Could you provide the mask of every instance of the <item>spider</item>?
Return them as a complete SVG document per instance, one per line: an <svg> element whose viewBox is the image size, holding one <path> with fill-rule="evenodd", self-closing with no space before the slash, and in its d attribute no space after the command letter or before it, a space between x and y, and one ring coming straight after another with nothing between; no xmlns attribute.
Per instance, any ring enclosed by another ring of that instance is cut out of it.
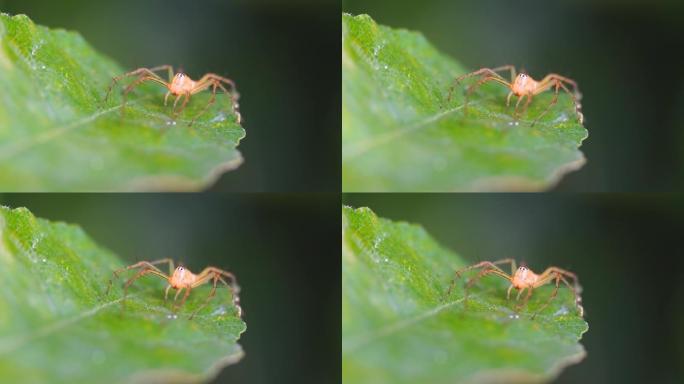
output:
<svg viewBox="0 0 684 384"><path fill-rule="evenodd" d="M239 304L239 288L235 276L231 273L215 267L208 267L198 274L194 274L188 269L181 265L174 269L174 260L167 258L149 262L147 261L141 261L126 267L121 268L113 272L113 278L118 278L120 273L133 269L140 268L140 270L124 284L124 294L122 302L122 308L125 308L125 301L127 294L128 287L136 280L144 275L151 274L158 276L166 280L168 284L165 290L165 295L164 300L167 301L169 290L172 288L176 290L174 302L175 303L182 290L186 290L179 304L174 304L174 312L178 310L184 304L192 289L209 282L212 281L213 285L211 291L203 304L192 313L189 319L192 319L200 310L204 308L215 294L217 287L219 281L231 290L232 298L232 303L236 307L238 316L242 317L242 310ZM164 274L160 269L154 265L168 263L169 267L169 275ZM108 294L112 285L112 280L110 278L106 294ZM230 279L230 284L225 281L224 277Z"/></svg>
<svg viewBox="0 0 684 384"><path fill-rule="evenodd" d="M217 89L221 90L231 98L232 110L235 115L238 125L241 121L241 115L239 111L238 99L239 95L235 87L235 83L231 80L212 73L208 73L203 76L197 81L193 80L187 75L181 71L175 74L172 66L168 65L162 65L154 68L139 68L121 75L113 78L105 97L105 101L108 99L113 87L122 79L131 76L138 76L135 80L124 89L123 94L122 113L123 115L128 93L137 86L147 81L152 81L161 84L167 88L168 90L164 98L164 104L166 107L169 96L173 94L175 98L173 105L173 115L174 119L184 110L191 96L211 87L212 95L204 109L193 118L190 125L212 105L215 101ZM167 69L169 78L168 83L155 73L155 72ZM179 108L176 109L178 103L181 98L184 98ZM224 83L230 87L230 92L224 85Z"/></svg>
<svg viewBox="0 0 684 384"><path fill-rule="evenodd" d="M518 290L516 300L519 300L521 295L526 288L528 290L523 302L517 306L516 310L519 311L527 302L535 289L552 282L555 282L555 287L547 302L532 316L532 319L550 304L557 294L561 281L573 292L576 306L580 316L584 316L584 310L581 304L581 298L579 294L581 291L577 276L573 273L553 266L548 268L540 274L536 274L530 269L523 265L516 269L516 260L508 258L493 262L485 261L466 267L455 272L455 277L452 281L447 292L447 298L454 287L457 278L460 278L461 274L469 270L479 268L483 268L477 275L469 280L466 284L464 302L467 306L468 289L473 285L481 278L487 275L492 274L502 277L511 283L507 291L507 299L510 299L511 290L514 288ZM503 270L496 266L498 264L506 264L511 263L511 275L506 274ZM567 278L573 279L573 286L568 282Z"/></svg>
<svg viewBox="0 0 684 384"><path fill-rule="evenodd" d="M523 99L528 97L523 107L522 113L525 113L534 96L552 88L554 89L554 96L552 100L545 110L533 121L532 126L555 105L557 101L560 89L562 89L572 98L579 123L582 124L584 120L579 101L581 98L581 94L578 89L577 84L574 80L557 74L549 74L539 81L534 80L533 78L524 72L516 75L516 68L512 65L505 65L494 69L486 68L482 68L476 71L460 76L454 80L454 84L449 88L448 101L451 101L452 95L455 88L460 82L466 78L474 76L481 76L477 82L469 86L466 92L464 107L464 112L467 111L467 105L470 94L477 88L487 82L492 81L505 85L510 91L507 96L506 103L507 108L513 95L518 97L513 117L517 120L518 116L518 109ZM507 81L496 72L510 70L511 82ZM566 83L573 87L573 93L568 88Z"/></svg>

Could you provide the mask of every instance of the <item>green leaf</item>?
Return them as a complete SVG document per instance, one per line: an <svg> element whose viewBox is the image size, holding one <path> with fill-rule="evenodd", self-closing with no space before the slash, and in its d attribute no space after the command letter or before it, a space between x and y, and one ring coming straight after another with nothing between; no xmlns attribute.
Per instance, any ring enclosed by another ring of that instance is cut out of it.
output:
<svg viewBox="0 0 684 384"><path fill-rule="evenodd" d="M94 50L79 34L35 25L27 16L0 14L0 137L0 185L4 191L111 191L134 190L196 190L211 184L222 172L236 168L243 160L236 147L246 133L232 113L229 98L222 95L217 97L216 103L190 126L191 119L202 110L209 100L209 91L194 95L185 110L174 123L171 106L163 107L164 88L157 84L144 84L129 95L129 101L122 116L120 84L106 103L104 97L112 78L127 71Z"/></svg>
<svg viewBox="0 0 684 384"><path fill-rule="evenodd" d="M526 307L518 314L515 310L515 303L506 300L507 281L496 277L482 278L470 291L466 309L463 300L463 282L459 283L448 298L446 292L455 270L468 265L462 258L437 244L420 226L379 218L367 208L355 209L344 207L342 211L342 281L343 285L342 308L343 381L351 383L445 383L468 382L535 382L552 380L565 366L581 361L586 353L578 341L589 326L576 312L572 293L562 288L553 302L532 321L531 316L550 296L553 287L547 286L537 289Z"/></svg>
<svg viewBox="0 0 684 384"><path fill-rule="evenodd" d="M195 382L213 377L222 367L240 360L244 353L237 341L247 325L236 315L228 289L219 289L212 302L191 320L187 319L192 311L204 302L211 287L204 286L193 291L184 307L174 316L170 305L163 302L164 281L154 277L142 277L131 286L125 312L121 308L122 288L119 280L108 296L104 294L112 271L124 265L117 256L97 245L77 226L35 218L26 208L13 209L1 207L0 212L0 326L0 377L6 383L105 383L145 381L172 382Z"/></svg>
<svg viewBox="0 0 684 384"><path fill-rule="evenodd" d="M343 190L348 191L438 191L539 190L551 187L567 172L581 167L586 160L578 148L589 133L577 120L571 99L563 94L554 108L536 123L531 124L551 102L552 91L535 97L527 113L516 123L511 109L505 106L507 88L492 82L484 85L471 96L466 115L463 109L464 87L456 88L452 100L448 101L449 88L456 77L468 72L458 63L438 51L419 33L393 29L376 24L368 15L353 16L344 14L342 20L343 113L342 118L343 160ZM476 81L465 81L466 86Z"/></svg>

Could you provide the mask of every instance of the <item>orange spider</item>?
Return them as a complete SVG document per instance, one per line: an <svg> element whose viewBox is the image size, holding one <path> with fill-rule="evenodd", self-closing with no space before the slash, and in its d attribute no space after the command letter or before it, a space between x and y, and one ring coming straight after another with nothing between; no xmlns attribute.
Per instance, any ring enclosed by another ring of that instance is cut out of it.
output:
<svg viewBox="0 0 684 384"><path fill-rule="evenodd" d="M519 290L516 299L518 301L524 289L528 290L523 302L517 306L516 310L519 311L522 307L526 305L534 289L555 281L555 288L547 302L532 316L532 319L550 304L557 294L561 281L573 292L575 299L575 304L580 315L583 316L584 312L579 294L581 291L577 276L573 273L556 267L550 267L540 274L535 273L523 265L516 269L516 260L508 258L500 260L494 262L486 261L481 262L459 270L455 272L456 277L452 280L447 293L447 297L451 292L458 277L459 279L462 273L475 268L483 268L478 274L467 282L465 287L464 304L467 305L468 289L481 278L489 274L493 274L502 277L511 283L507 291L507 299L509 299L512 288ZM510 262L512 276L507 274L495 264L505 264ZM572 279L574 284L570 285L566 278Z"/></svg>
<svg viewBox="0 0 684 384"><path fill-rule="evenodd" d="M579 123L582 124L584 119L579 101L582 98L575 81L569 78L556 74L549 74L539 81L534 80L533 78L525 73L521 73L516 76L516 70L514 66L510 65L505 65L494 69L484 68L461 76L455 79L453 84L450 88L447 101L451 101L454 88L465 78L479 75L481 78L467 89L464 106L464 114L467 110L467 105L470 94L478 87L489 81L494 81L504 85L510 90L506 100L506 106L510 106L510 100L513 95L518 97L515 108L514 117L517 121L518 115L518 109L522 100L527 96L527 100L523 107L522 113L525 113L533 97L549 89L554 88L554 96L552 100L545 110L533 121L532 126L555 105L561 88L572 98ZM496 72L510 70L511 78L511 82L507 81L500 75ZM573 88L573 93L568 89L565 83L570 84Z"/></svg>
<svg viewBox="0 0 684 384"><path fill-rule="evenodd" d="M164 99L164 105L167 105L168 97L173 94L176 97L173 106L173 115L174 119L179 115L186 106L191 96L211 87L212 95L205 108L192 119L190 125L212 105L215 101L217 89L221 89L226 94L230 96L232 105L232 111L238 117L236 118L238 125L241 121L241 116L238 103L239 95L235 87L235 83L231 80L212 73L206 74L196 81L192 79L183 72L179 72L174 75L173 67L169 65L164 65L152 68L139 68L121 75L113 78L105 97L105 101L109 98L112 88L123 78L131 76L138 76L131 84L127 86L123 92L122 114L123 115L128 93L135 87L147 81L151 81L164 85L168 90ZM168 69L169 81L165 81L158 75L154 72ZM178 111L176 108L179 100L184 97L183 101ZM223 82L232 88L230 92L223 84Z"/></svg>
<svg viewBox="0 0 684 384"><path fill-rule="evenodd" d="M235 277L232 273L213 267L208 267L198 274L194 274L188 269L180 265L175 269L173 259L166 258L150 262L142 261L134 264L117 270L113 272L113 278L118 278L120 273L131 269L143 268L127 281L124 286L124 296L122 302L122 307L125 308L125 301L127 294L128 287L136 280L144 275L151 274L161 277L168 282L165 292L164 300L166 301L168 297L168 293L171 288L175 289L176 293L174 299L174 304L183 289L186 290L180 303L174 305L174 312L178 310L185 302L192 289L209 282L211 279L213 287L204 303L192 313L189 319L192 319L200 310L204 308L215 294L217 287L219 281L231 290L232 302L236 308L239 317L242 317L242 310L239 304L239 298L238 294L240 289L238 285ZM154 265L155 264L169 263L169 275L165 274ZM112 285L112 281L110 278L106 294L108 294ZM225 281L224 277L230 279L231 283L229 284Z"/></svg>

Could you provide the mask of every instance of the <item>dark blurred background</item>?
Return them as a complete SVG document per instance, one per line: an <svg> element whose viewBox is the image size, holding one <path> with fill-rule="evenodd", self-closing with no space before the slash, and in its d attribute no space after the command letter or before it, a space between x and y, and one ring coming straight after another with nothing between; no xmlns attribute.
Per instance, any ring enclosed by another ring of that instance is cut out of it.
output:
<svg viewBox="0 0 684 384"><path fill-rule="evenodd" d="M240 105L247 136L238 147L246 160L238 169L225 175L213 186L213 190L250 191L340 191L340 128L341 124L340 37L340 0L201 0L193 1L171 0L120 0L104 1L82 0L0 0L0 11L12 14L25 13L37 23L54 28L59 27L77 31L100 52L108 55L127 69L165 64L181 67L193 77L198 77L207 72L214 72L234 79L241 95Z"/></svg>
<svg viewBox="0 0 684 384"><path fill-rule="evenodd" d="M532 76L539 78L550 72L560 73L578 81L583 97L582 104L589 136L581 148L589 161L583 168L566 176L556 189L564 191L670 191L684 187L684 117L684 54L684 1L612 0L544 1L446 0L402 1L382 0L342 0L342 10L353 14L368 13L380 24L421 31L436 47L472 69L510 64L527 69Z"/></svg>
<svg viewBox="0 0 684 384"><path fill-rule="evenodd" d="M171 257L197 271L210 264L234 272L241 286L241 299L247 330L239 341L247 354L240 362L224 369L214 383L337 383L340 376L341 283L339 257L340 247L340 212L339 197L335 195L317 195L163 194L68 195L48 194L18 195L0 195L0 204L12 207L26 206L38 217L78 224L99 244L115 252L127 262Z"/></svg>
<svg viewBox="0 0 684 384"><path fill-rule="evenodd" d="M589 329L581 341L589 354L583 362L565 369L557 383L684 383L684 295L682 234L684 230L684 197L671 195L598 195L536 194L532 195L454 194L415 195L408 194L362 195L347 194L343 197L344 203L355 207L368 206L382 217L420 224L441 244L473 262L511 257L528 262L531 268L538 271L553 265L576 272L583 287L583 300Z"/></svg>

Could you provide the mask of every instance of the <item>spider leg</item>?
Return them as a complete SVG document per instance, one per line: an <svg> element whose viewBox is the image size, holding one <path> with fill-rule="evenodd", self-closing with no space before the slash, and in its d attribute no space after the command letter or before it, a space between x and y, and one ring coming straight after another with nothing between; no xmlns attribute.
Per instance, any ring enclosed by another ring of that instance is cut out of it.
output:
<svg viewBox="0 0 684 384"><path fill-rule="evenodd" d="M560 280L563 276L558 273L555 273L555 276L551 276L549 280L554 280L555 278L555 287L551 295L545 304L544 304L533 314L532 319L533 319L543 310L547 307L556 296L559 288ZM540 286L545 284L549 281L539 281L539 282L534 285L536 286Z"/></svg>
<svg viewBox="0 0 684 384"><path fill-rule="evenodd" d="M483 277L489 274L493 274L504 278L510 281L510 276L506 274L506 273L495 267L497 269L493 269L488 267L481 271L474 277L469 280L466 284L464 291L464 307L468 308L467 307L467 300L469 293L469 289L478 281Z"/></svg>
<svg viewBox="0 0 684 384"><path fill-rule="evenodd" d="M474 84L467 88L464 104L464 115L467 114L467 106L470 95L478 88L487 82L492 81L505 85L505 86L510 89L512 85L499 76L496 77L492 76L485 76Z"/></svg>
<svg viewBox="0 0 684 384"><path fill-rule="evenodd" d="M548 267L541 275L538 284L543 281L548 280L550 276L560 275L561 281L573 292L576 308L582 317L584 313L584 309L582 305L582 299L580 295L582 288L579 284L579 279L578 281L577 275L569 271L556 267ZM573 284L571 284L567 281L566 277L573 280Z"/></svg>
<svg viewBox="0 0 684 384"><path fill-rule="evenodd" d="M532 294L534 290L532 287L527 287L528 290L522 303L518 304L516 307L516 311L518 311L518 312L524 307L527 305L528 301Z"/></svg>
<svg viewBox="0 0 684 384"><path fill-rule="evenodd" d="M510 105L510 101L511 97L515 94L512 91L508 93L506 101L506 107L508 108Z"/></svg>
<svg viewBox="0 0 684 384"><path fill-rule="evenodd" d="M553 79L570 84L573 88L573 93L576 97L579 100L582 96L577 84L574 80L564 76L558 75L560 74L551 73L544 77L540 82L555 80Z"/></svg>
<svg viewBox="0 0 684 384"><path fill-rule="evenodd" d="M560 81L556 80L554 80L552 86L554 86L554 96L552 100L544 111L533 121L532 126L544 116L557 102L559 93L560 85ZM535 92L535 94L541 93L539 92Z"/></svg>
<svg viewBox="0 0 684 384"><path fill-rule="evenodd" d="M461 269L455 272L455 277L451 281L449 287L447 291L446 296L447 297L449 296L454 286L456 281L463 273L473 269L479 268L487 266L496 269L505 274L506 273L495 265L510 263L512 268L512 274L515 269L515 259L508 258L492 262L488 261L484 261Z"/></svg>
<svg viewBox="0 0 684 384"><path fill-rule="evenodd" d="M127 296L127 292L128 288L134 281L147 274L152 274L163 278L168 280L168 276L167 276L155 268L147 268L140 271L126 282L124 286L124 293L122 301L122 310L125 310L125 301Z"/></svg>
<svg viewBox="0 0 684 384"><path fill-rule="evenodd" d="M566 77L556 74L550 74L546 76L539 82L540 86L535 93L536 94L540 93L553 86L560 86L572 99L579 122L582 123L584 118L581 109L580 101L582 96L575 81ZM570 84L573 88L573 91L570 91L565 84L566 83Z"/></svg>
<svg viewBox="0 0 684 384"><path fill-rule="evenodd" d="M216 96L216 93L218 82L214 82L212 85L212 94L209 100L206 105L198 114L194 116L190 123L190 125L192 125L196 119L208 110L210 106L214 104Z"/></svg>
<svg viewBox="0 0 684 384"><path fill-rule="evenodd" d="M233 113L236 114L236 121L239 125L242 121L242 119L241 114L239 110L238 97L237 92L236 94L230 93L221 83L217 83L218 87L222 89L224 93L229 94L231 98L231 102Z"/></svg>
<svg viewBox="0 0 684 384"><path fill-rule="evenodd" d="M230 272L214 267L206 267L205 269L201 271L198 275L198 277L202 277L205 275L209 275L213 273L215 273L221 276L223 276L231 280L231 286L236 289L239 290L239 285L238 287L237 281L234 274Z"/></svg>
<svg viewBox="0 0 684 384"><path fill-rule="evenodd" d="M173 78L174 74L173 67L170 65L162 65L160 66L155 67L148 69L152 72L156 72L162 70L167 70L168 72L168 76L169 82L171 82Z"/></svg>
<svg viewBox="0 0 684 384"><path fill-rule="evenodd" d="M465 74L454 79L453 83L449 90L448 95L447 101L450 102L453 95L453 92L456 86L459 86L460 82L469 77L481 75L493 76L505 81L497 72L505 70L509 70L511 75L511 82L515 77L515 68L512 64L503 66L491 69L492 68L482 68L476 71Z"/></svg>
<svg viewBox="0 0 684 384"><path fill-rule="evenodd" d="M157 76L142 75L126 87L122 94L123 100L121 108L122 116L124 115L124 111L128 93L134 89L137 86L141 84L146 81L153 81L157 83L161 84L167 87L167 83Z"/></svg>
<svg viewBox="0 0 684 384"><path fill-rule="evenodd" d="M205 300L203 304L194 311L189 318L190 320L202 309L208 304L211 299L215 294L220 276L221 275L215 274L211 275L207 275L206 278L196 281L192 286L193 288L200 285L206 283L209 279L213 280L212 288L209 294Z"/></svg>
<svg viewBox="0 0 684 384"><path fill-rule="evenodd" d="M168 298L168 293L170 289L172 286L169 284L168 284L165 290L164 302L166 302Z"/></svg>
<svg viewBox="0 0 684 384"><path fill-rule="evenodd" d="M180 107L176 112L176 116L180 115L187 105L191 94L188 92L184 94L185 96L182 103Z"/></svg>
<svg viewBox="0 0 684 384"><path fill-rule="evenodd" d="M180 99L184 94L177 94L173 104L173 112L175 116L175 112L178 102Z"/></svg>
<svg viewBox="0 0 684 384"><path fill-rule="evenodd" d="M520 95L522 96L518 96L514 111L514 120L516 120L517 122L519 115L519 106L521 102L527 95Z"/></svg>
<svg viewBox="0 0 684 384"><path fill-rule="evenodd" d="M178 311L185 303L189 295L192 290L190 287L181 287L183 288L179 289L177 295L176 293L176 297L178 297L178 293L183 289L185 289L185 292L182 298L180 303L174 305L173 311L174 313Z"/></svg>
<svg viewBox="0 0 684 384"><path fill-rule="evenodd" d="M108 99L113 88L118 82L124 78L132 76L136 76L141 77L148 76L153 77L164 83L162 78L157 75L154 71L161 69L166 66L162 66L160 67L156 67L151 69L145 68L139 68L135 70L120 75L113 78L111 83L107 91L104 99L105 101Z"/></svg>
<svg viewBox="0 0 684 384"><path fill-rule="evenodd" d="M514 288L513 284L510 284L508 289L507 290L507 300L510 300L510 294L513 288Z"/></svg>
<svg viewBox="0 0 684 384"><path fill-rule="evenodd" d="M527 287L523 287L523 288L519 290L517 295L516 297L516 301L519 301L521 295L525 289L529 289Z"/></svg>
<svg viewBox="0 0 684 384"><path fill-rule="evenodd" d="M531 103L533 96L528 94L527 96L527 100L523 107L521 114L524 115L526 112L528 108Z"/></svg>
<svg viewBox="0 0 684 384"><path fill-rule="evenodd" d="M574 286L577 291L581 293L581 287L579 284L578 276L574 273L557 267L550 267L545 270L539 275L541 281L549 277L547 276L553 276L553 273L558 273L564 276L573 280Z"/></svg>
<svg viewBox="0 0 684 384"><path fill-rule="evenodd" d="M242 310L239 304L239 295L238 297L239 288L236 283L234 275L229 272L213 267L207 267L198 276L198 280L192 284L191 288L194 288L203 284L210 280L213 280L213 284L212 289L202 305L194 311L190 318L191 319L202 309L204 308L215 295L218 282L222 282L231 292L232 299L232 303L236 308L239 317L242 317ZM224 280L222 276L226 276L232 279L230 284Z"/></svg>
<svg viewBox="0 0 684 384"><path fill-rule="evenodd" d="M176 293L174 297L174 303L176 302L178 297L183 289L184 289L186 288L182 287L178 289L177 289Z"/></svg>
<svg viewBox="0 0 684 384"><path fill-rule="evenodd" d="M188 101L190 96L190 93L185 93L177 95L173 105L173 118L176 119L184 109L187 104ZM179 100L184 97L183 101L181 104L180 108L177 109L177 105L179 101Z"/></svg>
<svg viewBox="0 0 684 384"><path fill-rule="evenodd" d="M239 94L233 81L227 78L211 73L205 75L199 79L195 87L192 91L193 94L197 93L211 86L213 95L211 100L214 100L217 86L220 89L231 98L231 105L233 113L236 115L236 120L239 125L241 122L241 115L239 111L239 106L238 102L239 98ZM201 112L195 118L204 113L213 102L214 101L210 101L205 109ZM225 87L222 83L229 84L230 90Z"/></svg>
<svg viewBox="0 0 684 384"><path fill-rule="evenodd" d="M141 267L145 267L153 269L161 273L161 271L153 265L164 263L170 263L170 267L171 265L169 276L173 269L173 260L168 258L164 258L150 262L146 261L141 261L137 263L124 267L114 271L113 274L108 283L108 286L105 295L109 294L112 284L113 278L118 278L119 274L125 271ZM168 279L168 275L164 277Z"/></svg>
<svg viewBox="0 0 684 384"><path fill-rule="evenodd" d="M584 117L582 112L581 111L581 105L579 102L579 98L578 98L572 93L570 91L562 82L558 82L563 90L566 91L573 101L575 107L575 111L577 115L579 123L582 124L584 120Z"/></svg>
<svg viewBox="0 0 684 384"><path fill-rule="evenodd" d="M239 97L239 94L236 88L235 84L232 80L218 75L213 73L207 73L198 80L198 83L207 82L210 84L215 81L220 83L222 82L228 84L232 90L228 93L234 94L236 101Z"/></svg>

